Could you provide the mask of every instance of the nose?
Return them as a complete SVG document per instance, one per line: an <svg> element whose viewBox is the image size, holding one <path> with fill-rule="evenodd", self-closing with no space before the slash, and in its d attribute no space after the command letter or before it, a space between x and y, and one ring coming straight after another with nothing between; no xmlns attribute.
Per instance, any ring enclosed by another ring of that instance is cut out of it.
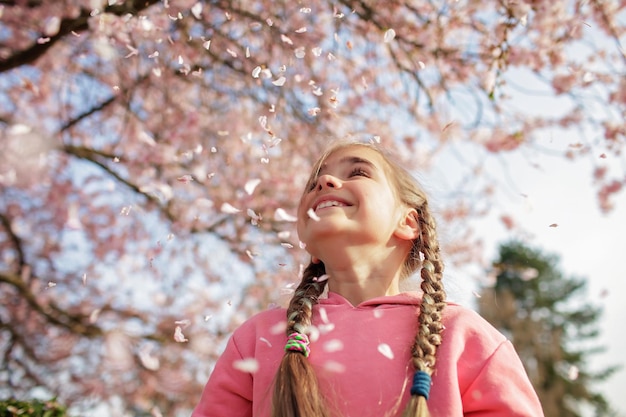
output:
<svg viewBox="0 0 626 417"><path fill-rule="evenodd" d="M325 174L318 177L316 187L314 187L318 190L321 190L325 188L338 188L342 185L341 184L340 180L332 175Z"/></svg>

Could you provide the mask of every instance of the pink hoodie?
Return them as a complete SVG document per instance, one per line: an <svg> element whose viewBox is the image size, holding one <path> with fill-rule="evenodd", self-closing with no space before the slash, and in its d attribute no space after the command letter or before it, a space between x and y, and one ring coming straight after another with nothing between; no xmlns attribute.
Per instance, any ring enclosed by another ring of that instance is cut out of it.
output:
<svg viewBox="0 0 626 417"><path fill-rule="evenodd" d="M321 299L314 311L313 321L316 331L312 336L310 360L314 367L327 403L335 417L399 417L408 401L413 372L410 350L416 331L419 298L414 292L371 299L355 307L338 294L330 293L328 299ZM442 344L438 351L428 404L432 417L481 416L543 416L542 408L517 354L509 341L476 313L450 302L444 310L443 321L445 327ZM286 342L285 329L285 310L276 308L255 315L235 331L211 375L192 417L270 417L272 384ZM250 364L259 366L253 373Z"/></svg>

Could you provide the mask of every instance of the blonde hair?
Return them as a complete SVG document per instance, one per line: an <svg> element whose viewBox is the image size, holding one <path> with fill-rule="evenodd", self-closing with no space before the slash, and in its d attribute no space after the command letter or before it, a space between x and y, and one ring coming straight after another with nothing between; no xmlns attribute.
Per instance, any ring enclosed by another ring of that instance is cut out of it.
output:
<svg viewBox="0 0 626 417"><path fill-rule="evenodd" d="M437 347L441 344L443 327L442 314L446 297L442 282L443 268L435 221L430 211L426 195L411 174L386 153L375 145L357 142L343 142L334 145L325 152L315 164L305 190L309 188L317 178L320 168L328 156L339 149L354 146L365 146L378 152L383 158L386 164L385 168L392 182L397 198L403 203L417 211L420 230L419 236L414 240L411 250L404 263L402 276L407 277L421 268L421 288L423 292L418 319L418 329L412 348L412 360L415 370L432 375L435 367ZM295 351L286 351L276 375L272 404L272 417L329 417L330 413L323 401L313 368L305 355ZM304 270L302 279L293 296L287 309L287 335L294 333L304 333L311 324L312 311L324 289L327 281L317 282L316 278L325 274L324 264L311 262ZM428 409L425 396L413 394L402 417L426 417L430 415Z"/></svg>

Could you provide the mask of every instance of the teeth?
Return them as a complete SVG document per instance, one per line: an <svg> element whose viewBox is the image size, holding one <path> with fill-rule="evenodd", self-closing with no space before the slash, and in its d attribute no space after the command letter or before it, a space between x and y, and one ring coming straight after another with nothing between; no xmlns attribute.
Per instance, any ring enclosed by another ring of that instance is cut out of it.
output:
<svg viewBox="0 0 626 417"><path fill-rule="evenodd" d="M336 206L344 206L346 205L342 203L337 201L332 200L328 200L321 203L317 206L315 210L318 210L324 208Z"/></svg>

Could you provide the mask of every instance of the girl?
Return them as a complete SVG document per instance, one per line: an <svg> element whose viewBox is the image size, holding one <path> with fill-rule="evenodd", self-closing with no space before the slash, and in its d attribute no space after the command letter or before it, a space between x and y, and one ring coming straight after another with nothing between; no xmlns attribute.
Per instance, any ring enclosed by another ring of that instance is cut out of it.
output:
<svg viewBox="0 0 626 417"><path fill-rule="evenodd" d="M446 303L442 280L443 268L435 225L426 198L409 173L372 145L356 143L333 146L316 164L299 205L297 227L299 236L312 258L287 309L273 309L254 316L235 331L211 375L192 417L358 417L429 416L439 417L474 416L543 416L541 407L521 363L510 342L474 312L452 303ZM421 275L421 293L401 293L399 282L419 270ZM252 363L257 368L241 367L243 363Z"/></svg>

